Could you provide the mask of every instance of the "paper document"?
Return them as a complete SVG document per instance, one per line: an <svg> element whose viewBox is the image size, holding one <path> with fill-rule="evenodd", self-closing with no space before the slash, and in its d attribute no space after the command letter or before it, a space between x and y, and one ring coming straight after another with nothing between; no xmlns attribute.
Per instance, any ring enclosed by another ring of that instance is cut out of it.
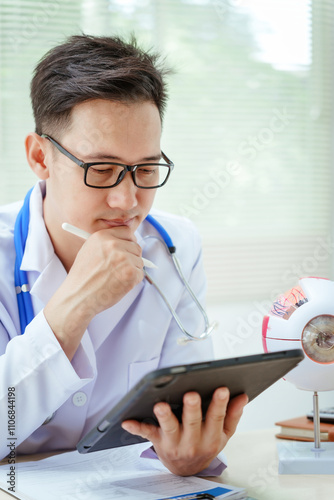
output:
<svg viewBox="0 0 334 500"><path fill-rule="evenodd" d="M7 464L0 466L0 488L21 500L87 500L128 500L132 499L141 500L190 499L199 493L207 492L219 499L237 499L244 498L245 492L241 489L195 477L180 477L172 474L157 460L139 458L140 453L147 447L147 443L143 444L101 451L88 454L80 454L76 451L64 453L42 460L15 464L14 485L14 489L9 490L10 483L7 483L11 466Z"/></svg>

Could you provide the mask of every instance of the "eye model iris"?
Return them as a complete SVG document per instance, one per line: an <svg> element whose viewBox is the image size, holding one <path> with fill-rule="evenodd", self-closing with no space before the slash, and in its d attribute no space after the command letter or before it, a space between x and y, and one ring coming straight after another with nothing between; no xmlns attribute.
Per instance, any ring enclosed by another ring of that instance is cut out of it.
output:
<svg viewBox="0 0 334 500"><path fill-rule="evenodd" d="M334 363L334 316L328 315L320 315L308 322L303 331L302 336L302 345L305 352L309 358L316 362L328 364L329 363Z"/></svg>

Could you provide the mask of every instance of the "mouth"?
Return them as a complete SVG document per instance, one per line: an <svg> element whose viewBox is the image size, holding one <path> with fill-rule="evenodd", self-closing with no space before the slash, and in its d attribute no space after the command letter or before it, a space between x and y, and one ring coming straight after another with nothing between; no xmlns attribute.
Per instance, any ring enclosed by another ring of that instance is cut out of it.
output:
<svg viewBox="0 0 334 500"><path fill-rule="evenodd" d="M118 227L123 226L130 227L135 219L135 217L133 217L129 219L102 219L102 222L106 224L109 227Z"/></svg>

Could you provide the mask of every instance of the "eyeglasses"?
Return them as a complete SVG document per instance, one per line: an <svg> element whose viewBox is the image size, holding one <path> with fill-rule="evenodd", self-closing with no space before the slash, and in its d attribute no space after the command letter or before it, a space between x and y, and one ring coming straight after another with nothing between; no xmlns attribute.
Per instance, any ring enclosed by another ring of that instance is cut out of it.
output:
<svg viewBox="0 0 334 500"><path fill-rule="evenodd" d="M56 148L60 152L84 169L84 183L89 187L101 189L115 187L123 180L127 172L130 172L134 183L138 188L147 189L152 189L161 187L166 183L170 174L174 167L174 163L161 151L162 159L167 163L144 163L136 165L129 165L111 162L96 162L86 163L78 159L51 137L45 133L40 136L49 140Z"/></svg>

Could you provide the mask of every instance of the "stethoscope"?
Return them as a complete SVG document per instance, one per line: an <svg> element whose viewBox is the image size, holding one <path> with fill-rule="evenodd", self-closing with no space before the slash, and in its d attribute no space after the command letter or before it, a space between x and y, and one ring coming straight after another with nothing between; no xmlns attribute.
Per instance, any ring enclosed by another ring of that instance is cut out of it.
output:
<svg viewBox="0 0 334 500"><path fill-rule="evenodd" d="M25 249L29 226L30 211L29 206L31 193L33 188L31 188L26 195L21 209L16 219L14 230L14 243L16 254L14 278L20 321L21 334L23 334L27 325L34 319L34 314L28 281L27 273L20 269ZM176 312L167 299L161 290L144 267L144 275L148 282L153 285L162 298L185 337L178 339L178 344L184 344L190 341L207 339L213 332L217 325L215 321L210 326L207 314L199 302L189 284L185 278L181 268L180 263L175 254L176 249L169 235L162 225L150 214L145 218L157 231L161 237L159 240L165 245L166 249L172 260L178 275L200 311L204 319L205 325L205 331L198 337L194 336L185 329Z"/></svg>

